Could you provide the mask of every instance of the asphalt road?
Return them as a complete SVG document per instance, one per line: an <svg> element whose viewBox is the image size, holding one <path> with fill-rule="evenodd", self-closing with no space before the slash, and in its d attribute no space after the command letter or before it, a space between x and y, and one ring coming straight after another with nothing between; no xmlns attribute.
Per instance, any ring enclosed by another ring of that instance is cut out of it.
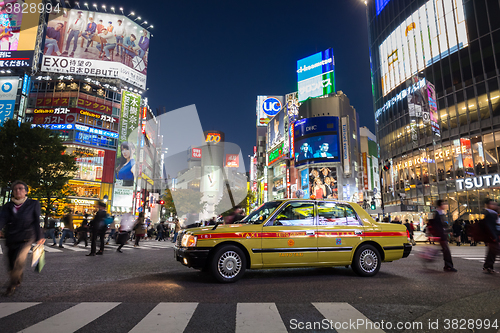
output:
<svg viewBox="0 0 500 333"><path fill-rule="evenodd" d="M34 273L31 268L26 270L23 284L12 297L0 297L0 331L4 333L21 331L28 332L202 332L365 332L361 329L381 326L380 332L500 332L500 274L489 275L482 272L482 262L486 247L451 247L457 273L442 272L442 259L425 265L414 252L429 246L417 245L409 258L389 263L383 263L380 272L373 278L360 278L347 268L324 268L248 271L241 280L233 284L219 284L206 273L185 267L175 261L171 243L149 241L139 248L128 247L121 253L117 253L114 247L107 247L103 256L87 257L84 247L60 249L56 248L46 254L46 265L41 273ZM488 319L493 325L496 319L497 328L479 329L480 324L485 325ZM0 281L7 281L7 269L0 269Z"/></svg>

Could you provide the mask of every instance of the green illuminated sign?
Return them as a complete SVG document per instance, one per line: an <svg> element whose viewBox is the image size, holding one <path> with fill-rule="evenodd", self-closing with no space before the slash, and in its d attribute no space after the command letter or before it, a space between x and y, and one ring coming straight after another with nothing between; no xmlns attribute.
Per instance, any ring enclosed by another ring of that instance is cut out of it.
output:
<svg viewBox="0 0 500 333"><path fill-rule="evenodd" d="M278 147L271 152L269 153L268 160L268 165L272 164L273 163L279 159L284 156L284 142L282 142Z"/></svg>

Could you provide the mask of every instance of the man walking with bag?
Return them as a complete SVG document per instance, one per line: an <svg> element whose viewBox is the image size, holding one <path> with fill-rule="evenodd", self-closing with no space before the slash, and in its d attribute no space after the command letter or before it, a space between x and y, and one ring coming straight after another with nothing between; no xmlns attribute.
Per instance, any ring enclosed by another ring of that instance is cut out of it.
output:
<svg viewBox="0 0 500 333"><path fill-rule="evenodd" d="M436 200L436 210L434 213L433 219L429 221L432 231L432 235L435 237L439 237L439 242L442 248L443 254L443 258L445 263L444 270L446 272L457 272L457 270L453 267L453 263L450 250L449 251L447 230L448 226L445 213L448 208L448 203L444 200Z"/></svg>
<svg viewBox="0 0 500 333"><path fill-rule="evenodd" d="M488 246L488 249L484 264L483 269L486 273L495 273L493 267L497 255L500 255L500 247L499 243L500 237L500 224L498 224L498 215L497 211L498 207L497 203L491 199L486 199L485 201L484 220L483 222L485 227L485 231L488 236L489 241L485 241Z"/></svg>
<svg viewBox="0 0 500 333"><path fill-rule="evenodd" d="M105 235L107 227L104 222L107 215L106 210L106 203L99 201L98 204L98 211L93 219L90 224L91 234L92 232L91 239L91 252L86 256L102 255L104 250L105 240ZM96 248L97 236L99 236L100 240L100 248L99 252L96 252Z"/></svg>

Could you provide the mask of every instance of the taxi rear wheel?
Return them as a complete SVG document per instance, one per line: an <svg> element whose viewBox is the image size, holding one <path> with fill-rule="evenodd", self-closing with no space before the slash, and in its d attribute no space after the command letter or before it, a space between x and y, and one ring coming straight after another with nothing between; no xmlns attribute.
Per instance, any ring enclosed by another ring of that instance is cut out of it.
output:
<svg viewBox="0 0 500 333"><path fill-rule="evenodd" d="M373 276L377 274L380 268L381 264L381 257L378 250L372 245L366 244L358 248L356 252L351 266L355 273L361 276L368 277Z"/></svg>
<svg viewBox="0 0 500 333"><path fill-rule="evenodd" d="M213 256L210 264L212 273L216 279L220 282L228 283L237 281L242 277L246 269L246 258L242 250L236 246L231 245L227 245L218 249Z"/></svg>

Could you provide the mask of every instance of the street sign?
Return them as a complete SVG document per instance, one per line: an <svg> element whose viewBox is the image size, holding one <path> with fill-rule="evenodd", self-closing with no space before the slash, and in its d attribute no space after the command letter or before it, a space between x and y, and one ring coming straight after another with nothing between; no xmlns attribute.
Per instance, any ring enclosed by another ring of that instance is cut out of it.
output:
<svg viewBox="0 0 500 333"><path fill-rule="evenodd" d="M373 195L376 195L377 193L377 188L374 188L373 191Z"/></svg>

